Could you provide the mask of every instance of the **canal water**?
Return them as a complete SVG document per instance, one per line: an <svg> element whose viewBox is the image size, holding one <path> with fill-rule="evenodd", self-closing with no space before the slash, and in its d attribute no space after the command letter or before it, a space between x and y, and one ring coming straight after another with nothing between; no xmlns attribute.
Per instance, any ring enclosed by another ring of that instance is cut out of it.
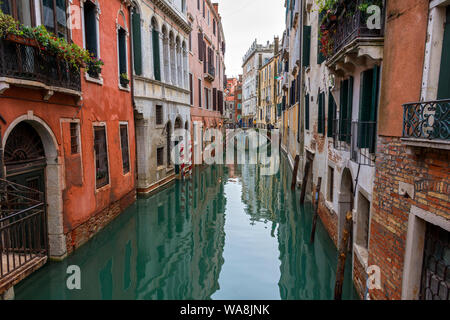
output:
<svg viewBox="0 0 450 320"><path fill-rule="evenodd" d="M299 192L290 191L291 171L283 155L278 174L271 176L262 176L257 165L212 166L196 170L192 179L187 182L177 182L168 188L148 198L141 198L91 240L63 262L51 262L15 287L16 299L332 299L337 261L337 250L319 220L314 244L309 243L312 220L312 207L310 203L299 206ZM79 266L81 273L81 290L69 290L66 285L68 277L67 268L72 265ZM346 269L343 299L357 299L351 279L350 262Z"/></svg>

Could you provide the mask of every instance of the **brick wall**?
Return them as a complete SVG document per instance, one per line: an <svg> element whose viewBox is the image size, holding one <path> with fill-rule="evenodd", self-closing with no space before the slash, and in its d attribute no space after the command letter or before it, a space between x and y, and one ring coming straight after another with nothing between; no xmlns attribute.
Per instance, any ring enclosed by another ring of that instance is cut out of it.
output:
<svg viewBox="0 0 450 320"><path fill-rule="evenodd" d="M84 244L113 220L136 200L136 191L133 190L120 199L112 203L107 207L91 217L89 220L79 226L66 235L67 254L70 255L75 250Z"/></svg>
<svg viewBox="0 0 450 320"><path fill-rule="evenodd" d="M319 216L324 226L334 243L337 249L338 245L338 221L337 214L329 209L325 204L325 197L323 193L320 193L320 197L318 211ZM317 187L315 184L313 195L316 191Z"/></svg>
<svg viewBox="0 0 450 320"><path fill-rule="evenodd" d="M398 137L387 137L379 136L376 165L376 174L374 183L371 224L370 228L369 265L378 265L381 270L381 290L371 290L370 294L372 299L401 299L401 293L408 219L411 206L413 205L449 220L450 216L450 152L445 150L407 147ZM414 185L414 199L399 195L399 182Z"/></svg>
<svg viewBox="0 0 450 320"><path fill-rule="evenodd" d="M360 299L363 301L366 288L366 279L367 275L364 267L361 263L359 259L355 253L353 261L353 280L355 287L355 289L358 294Z"/></svg>

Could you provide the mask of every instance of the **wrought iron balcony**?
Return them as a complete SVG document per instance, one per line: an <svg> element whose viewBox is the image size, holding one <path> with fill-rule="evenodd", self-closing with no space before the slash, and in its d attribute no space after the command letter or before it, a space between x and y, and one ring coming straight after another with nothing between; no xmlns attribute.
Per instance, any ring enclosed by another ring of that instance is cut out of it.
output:
<svg viewBox="0 0 450 320"><path fill-rule="evenodd" d="M331 52L329 56L333 56L343 48L357 38L369 38L384 37L384 27L383 18L385 15L385 7L381 8L381 29L372 29L366 24L370 15L360 10L359 6L367 0L345 0L341 6L336 12L337 18L335 21L328 21L327 26L330 34L331 48Z"/></svg>
<svg viewBox="0 0 450 320"><path fill-rule="evenodd" d="M5 39L0 39L0 81L3 85L2 87L7 88L11 85L15 85L40 88L48 90L50 92L62 92L76 96L81 96L81 83L80 70L75 69L67 62L50 53L43 50L37 46L9 41Z"/></svg>
<svg viewBox="0 0 450 320"><path fill-rule="evenodd" d="M215 78L215 69L214 65L208 64L208 65L205 71L204 76L205 79L212 82Z"/></svg>
<svg viewBox="0 0 450 320"><path fill-rule="evenodd" d="M416 140L424 142L426 147L428 142L439 142L450 147L450 99L443 100L412 103L403 105L404 110L403 123L403 136L404 140Z"/></svg>
<svg viewBox="0 0 450 320"><path fill-rule="evenodd" d="M375 166L376 137L377 131L377 121L356 121L335 119L333 122L333 126L332 130L334 142L334 148L337 150L350 152L350 159L355 162L362 165Z"/></svg>
<svg viewBox="0 0 450 320"><path fill-rule="evenodd" d="M0 254L1 258L0 269L0 293L20 279L46 262L48 253L47 228L46 207L43 193L36 190L0 179Z"/></svg>

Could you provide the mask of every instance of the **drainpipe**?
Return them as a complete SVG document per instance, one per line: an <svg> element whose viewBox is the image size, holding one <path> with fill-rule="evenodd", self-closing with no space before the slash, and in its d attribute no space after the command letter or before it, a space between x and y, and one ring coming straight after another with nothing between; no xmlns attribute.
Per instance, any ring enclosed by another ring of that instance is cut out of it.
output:
<svg viewBox="0 0 450 320"><path fill-rule="evenodd" d="M134 126L134 148L135 162L134 160L135 166L135 173L134 177L135 181L135 189L137 189L138 185L138 171L137 167L138 163L137 148L137 140L136 121L134 121L135 100L134 95L134 49L132 40L134 35L133 33L133 29L132 27L130 28L131 38L130 44L131 53L131 57L130 87L132 107L133 119L132 119ZM129 6L129 19L130 27L132 23L132 12L133 6Z"/></svg>

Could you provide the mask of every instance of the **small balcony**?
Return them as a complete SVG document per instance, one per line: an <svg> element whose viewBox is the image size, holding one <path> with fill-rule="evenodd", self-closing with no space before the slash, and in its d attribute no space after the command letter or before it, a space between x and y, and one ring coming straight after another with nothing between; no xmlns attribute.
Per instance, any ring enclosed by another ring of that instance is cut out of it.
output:
<svg viewBox="0 0 450 320"><path fill-rule="evenodd" d="M1 259L0 268L0 294L7 290L39 268L46 263L48 254L47 228L46 207L44 198L44 194L36 190L0 179L0 255Z"/></svg>
<svg viewBox="0 0 450 320"><path fill-rule="evenodd" d="M418 147L426 147L450 150L450 99L441 100L411 103L403 105L404 110L403 121L403 134L402 140L405 144Z"/></svg>
<svg viewBox="0 0 450 320"><path fill-rule="evenodd" d="M44 100L48 100L56 92L67 94L76 97L77 101L81 99L81 81L80 70L72 67L69 63L52 54L45 51L32 43L26 44L0 39L0 95L11 86L17 86L43 90L45 91Z"/></svg>
<svg viewBox="0 0 450 320"><path fill-rule="evenodd" d="M361 121L341 120L337 119L333 121L333 128L332 128L334 143L334 147L336 150L345 151L350 153L350 159L357 164L373 167L375 164L377 121Z"/></svg>
<svg viewBox="0 0 450 320"><path fill-rule="evenodd" d="M328 46L324 50L326 53L327 65L339 75L342 76L352 71L355 65L362 65L366 63L366 59L377 61L381 60L383 56L384 34L384 26L385 8L381 7L380 25L376 25L373 19L369 19L374 13L369 14L365 11L359 10L362 5L367 4L367 0L342 0L337 6L329 15L325 17L321 27L321 33L325 35L322 45ZM378 1L372 1L375 5Z"/></svg>
<svg viewBox="0 0 450 320"><path fill-rule="evenodd" d="M215 77L215 67L213 65L209 64L208 65L206 69L205 67L204 77L207 81L211 82L214 81Z"/></svg>

